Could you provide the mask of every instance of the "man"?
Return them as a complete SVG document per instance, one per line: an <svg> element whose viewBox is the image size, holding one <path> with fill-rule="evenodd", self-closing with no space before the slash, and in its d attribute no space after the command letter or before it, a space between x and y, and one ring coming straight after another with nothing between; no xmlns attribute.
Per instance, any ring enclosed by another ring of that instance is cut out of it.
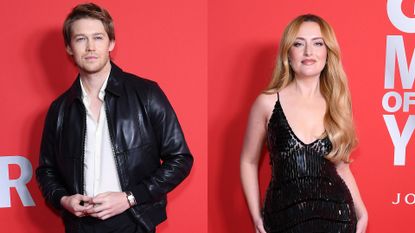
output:
<svg viewBox="0 0 415 233"><path fill-rule="evenodd" d="M57 209L61 211L65 226L66 232L103 232L155 232L156 225L166 219L166 194L174 188L189 174L193 161L176 116L166 97L156 83L124 72L110 60L110 53L116 44L112 18L106 10L92 3L77 5L65 20L63 31L67 53L72 57L79 71L79 75L71 87L51 104L46 118L42 140L39 166L36 171L38 183L47 202Z"/></svg>

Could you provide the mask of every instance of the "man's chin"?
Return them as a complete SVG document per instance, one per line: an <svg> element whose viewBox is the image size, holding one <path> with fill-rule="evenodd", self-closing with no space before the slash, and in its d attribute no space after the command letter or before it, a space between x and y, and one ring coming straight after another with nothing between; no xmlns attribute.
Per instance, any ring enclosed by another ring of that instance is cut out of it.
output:
<svg viewBox="0 0 415 233"><path fill-rule="evenodd" d="M85 66L79 67L82 72L84 72L86 74L93 74L98 73L102 70L103 66L94 65L92 66Z"/></svg>

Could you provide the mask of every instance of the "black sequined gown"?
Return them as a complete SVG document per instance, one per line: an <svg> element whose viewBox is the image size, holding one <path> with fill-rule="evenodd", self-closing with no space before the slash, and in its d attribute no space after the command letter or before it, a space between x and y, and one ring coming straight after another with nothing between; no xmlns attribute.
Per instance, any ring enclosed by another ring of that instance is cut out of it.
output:
<svg viewBox="0 0 415 233"><path fill-rule="evenodd" d="M267 192L263 210L264 226L268 233L305 233L318 232L341 233L355 233L356 223L356 217L352 197L346 185L337 172L333 163L323 157L331 151L332 145L327 136L306 145L297 137L291 128L285 116L282 108L278 99L275 105L268 127L267 137L272 169L272 177Z"/></svg>

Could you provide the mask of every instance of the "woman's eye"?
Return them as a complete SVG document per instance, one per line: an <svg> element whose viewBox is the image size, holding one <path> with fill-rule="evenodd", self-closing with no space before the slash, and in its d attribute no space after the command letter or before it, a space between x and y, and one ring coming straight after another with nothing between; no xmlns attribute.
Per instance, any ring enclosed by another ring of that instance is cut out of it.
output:
<svg viewBox="0 0 415 233"><path fill-rule="evenodd" d="M324 42L316 42L315 45L320 46L324 46Z"/></svg>
<svg viewBox="0 0 415 233"><path fill-rule="evenodd" d="M299 42L298 42L296 42L292 45L295 47L299 47L303 44Z"/></svg>

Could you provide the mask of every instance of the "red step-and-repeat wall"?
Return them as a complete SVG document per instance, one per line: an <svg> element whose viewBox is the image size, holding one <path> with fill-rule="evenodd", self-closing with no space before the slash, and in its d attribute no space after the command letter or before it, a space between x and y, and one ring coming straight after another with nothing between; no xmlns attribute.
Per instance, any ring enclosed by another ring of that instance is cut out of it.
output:
<svg viewBox="0 0 415 233"><path fill-rule="evenodd" d="M169 97L179 117L195 159L194 168L189 178L169 195L168 221L160 225L158 232L172 233L194 232L229 233L252 232L252 225L242 192L239 177L239 158L249 110L254 99L267 84L271 75L281 34L286 24L299 14L314 13L326 19L335 29L342 51L343 64L348 75L352 96L356 126L360 144L352 156L354 160L351 166L369 213L368 233L408 233L414 231L413 218L415 211L415 92L414 88L415 64L413 53L415 46L415 24L414 1L405 0L373 1L294 0L288 1L264 0L238 0L118 1L102 0L97 2L109 10L115 21L117 45L112 55L114 61L125 70L157 81ZM34 178L34 170L38 163L40 138L44 119L49 104L73 82L77 70L65 52L61 32L61 26L67 14L79 1L4 1L0 2L2 29L0 40L1 55L0 116L0 232L64 232L59 218L43 201ZM263 195L270 176L268 154L264 154L260 169L261 190Z"/></svg>
<svg viewBox="0 0 415 233"><path fill-rule="evenodd" d="M1 69L0 108L0 232L25 233L64 232L61 220L45 203L36 184L34 171L38 164L40 138L47 109L51 101L71 85L76 75L76 69L66 54L61 32L64 19L74 6L85 1L68 0L64 1L45 0L41 1L16 1L0 1L1 14L0 59ZM191 174L182 184L169 195L168 220L158 227L158 232L207 232L207 87L207 11L205 2L188 0L168 1L143 1L127 0L123 1L101 0L94 2L108 9L114 20L116 35L116 47L111 56L120 67L129 72L157 81L166 93L175 109L185 133L189 146L195 157L195 163Z"/></svg>
<svg viewBox="0 0 415 233"><path fill-rule="evenodd" d="M208 190L209 209L208 220L209 232L215 233L254 232L239 180L239 159L249 111L251 105L256 97L266 86L270 79L274 65L279 41L284 28L292 19L301 14L312 13L322 16L333 26L340 44L344 66L348 76L352 95L353 107L359 142L359 146L352 156L354 160L351 166L369 213L368 233L415 233L414 217L415 213L415 94L414 86L415 60L413 53L415 46L415 26L414 1L405 0L373 1L294 0L286 1L269 0L253 1L228 0L224 1L209 1L208 18L209 37L208 42L208 134L209 167ZM270 171L268 154L265 154L260 169L260 184L263 195L269 181Z"/></svg>

